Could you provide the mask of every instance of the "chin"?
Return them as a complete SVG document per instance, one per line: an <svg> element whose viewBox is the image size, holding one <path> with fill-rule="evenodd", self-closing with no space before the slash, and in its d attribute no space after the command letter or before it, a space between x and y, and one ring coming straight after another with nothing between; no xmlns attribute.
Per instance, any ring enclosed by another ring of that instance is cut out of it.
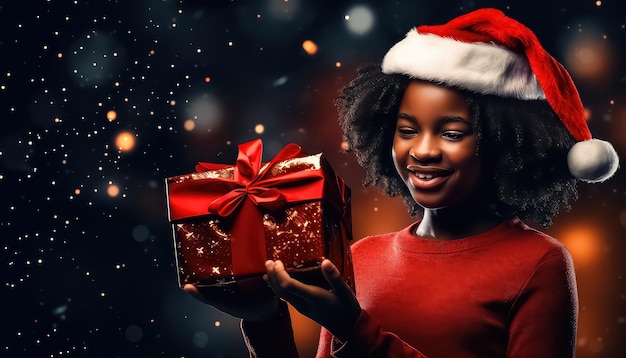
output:
<svg viewBox="0 0 626 358"><path fill-rule="evenodd" d="M433 210L444 209L450 206L440 202L435 202L435 203L423 200L417 200L414 198L417 204L425 210Z"/></svg>

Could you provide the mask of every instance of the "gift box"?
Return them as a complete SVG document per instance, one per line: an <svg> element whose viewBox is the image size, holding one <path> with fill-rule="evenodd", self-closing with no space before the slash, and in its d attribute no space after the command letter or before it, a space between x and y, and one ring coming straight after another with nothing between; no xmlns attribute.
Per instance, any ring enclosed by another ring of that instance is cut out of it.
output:
<svg viewBox="0 0 626 358"><path fill-rule="evenodd" d="M321 274L320 262L327 257L338 267L347 283L354 289L353 274L349 243L352 239L350 201L350 190L341 178L336 175L322 154L306 155L299 146L292 144L285 146L270 162L262 163L262 141L258 139L240 145L236 165L198 163L195 173L166 178L168 214L173 230L179 285L193 284L200 288L218 288L234 290L243 282L260 279L265 271L264 262L269 259L282 261L290 275L306 283L326 287L326 282Z"/></svg>

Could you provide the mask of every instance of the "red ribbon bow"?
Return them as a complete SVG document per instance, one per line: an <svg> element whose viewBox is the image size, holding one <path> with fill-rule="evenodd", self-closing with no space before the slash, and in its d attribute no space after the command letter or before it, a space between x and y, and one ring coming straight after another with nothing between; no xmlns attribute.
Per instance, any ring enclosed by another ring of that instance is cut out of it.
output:
<svg viewBox="0 0 626 358"><path fill-rule="evenodd" d="M275 176L271 175L272 168L281 161L304 156L299 145L290 144L281 149L273 159L264 166L261 161L262 153L262 141L258 139L239 145L239 152L232 179L228 178L207 178L177 182L169 182L168 187L168 198L171 221L208 214L225 217L231 215L237 211L231 234L232 263L233 273L237 275L260 273L265 271L264 264L267 256L263 226L262 213L259 206L271 211L283 210L288 203L323 199L324 175L321 170L302 170ZM196 167L197 172L223 169L229 166L209 163L199 163Z"/></svg>

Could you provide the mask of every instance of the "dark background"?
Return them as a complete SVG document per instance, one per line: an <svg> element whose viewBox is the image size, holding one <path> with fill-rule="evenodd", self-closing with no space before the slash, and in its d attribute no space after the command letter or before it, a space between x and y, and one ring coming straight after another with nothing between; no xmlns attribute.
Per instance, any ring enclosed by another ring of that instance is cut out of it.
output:
<svg viewBox="0 0 626 358"><path fill-rule="evenodd" d="M556 1L318 1L310 0L214 1L139 0L135 1L21 1L4 1L0 7L0 185L0 357L245 357L237 320L195 301L177 287L173 245L165 206L164 177L192 172L196 161L234 163L237 144L258 137L264 138L266 160L289 141L298 143L311 153L322 151L353 189L355 237L402 228L411 221L400 201L361 188L362 173L351 156L342 153L333 99L362 63L380 61L386 50L416 24L440 24L467 11L494 5L533 29L547 49L570 70L588 111L593 136L610 140L623 158L626 151L626 72L624 61L626 46L626 18L621 1L560 0ZM577 346L578 357L614 357L626 354L626 267L626 184L624 170L603 184L580 185L581 197L570 212L562 212L548 232L564 242L573 254L577 271L581 312ZM317 326L296 314L294 321L298 343L304 357L311 356L317 340ZM115 139L126 132L135 143L120 151ZM319 47L310 55L301 45L309 39Z"/></svg>

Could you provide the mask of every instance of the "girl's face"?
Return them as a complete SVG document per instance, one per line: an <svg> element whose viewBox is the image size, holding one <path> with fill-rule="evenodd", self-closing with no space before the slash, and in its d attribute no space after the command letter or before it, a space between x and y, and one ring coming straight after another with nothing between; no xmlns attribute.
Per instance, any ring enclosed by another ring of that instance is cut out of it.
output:
<svg viewBox="0 0 626 358"><path fill-rule="evenodd" d="M398 113L396 129L394 136L392 152L395 167L417 203L427 209L434 209L448 207L456 204L467 197L478 185L481 169L481 163L476 153L477 139L473 131L468 107L463 96L454 90L419 81L411 81L407 87L402 99Z"/></svg>

